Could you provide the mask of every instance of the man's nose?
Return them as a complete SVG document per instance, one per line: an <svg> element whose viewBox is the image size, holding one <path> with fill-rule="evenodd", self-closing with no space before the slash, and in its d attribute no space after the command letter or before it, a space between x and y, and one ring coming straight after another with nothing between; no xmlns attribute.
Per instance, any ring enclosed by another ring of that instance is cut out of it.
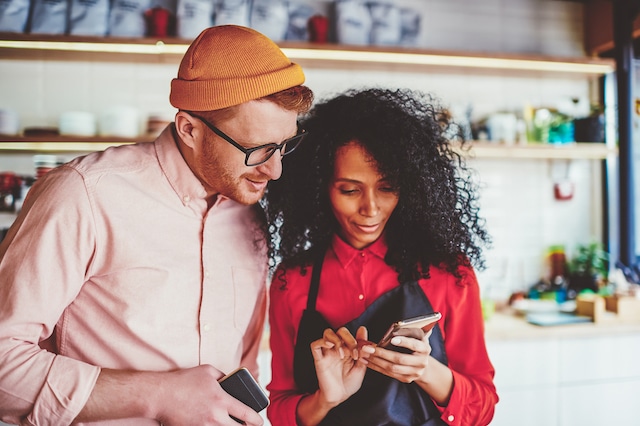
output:
<svg viewBox="0 0 640 426"><path fill-rule="evenodd" d="M282 155L280 150L276 150L270 158L265 162L257 166L260 170L260 172L268 176L270 180L278 180L282 173Z"/></svg>

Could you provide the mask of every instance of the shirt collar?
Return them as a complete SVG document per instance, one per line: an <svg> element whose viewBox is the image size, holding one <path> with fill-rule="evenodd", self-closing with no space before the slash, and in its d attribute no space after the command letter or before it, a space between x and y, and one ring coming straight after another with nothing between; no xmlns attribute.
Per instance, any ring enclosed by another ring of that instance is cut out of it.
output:
<svg viewBox="0 0 640 426"><path fill-rule="evenodd" d="M347 268L352 261L357 257L365 253L378 257L384 260L388 248L384 236L384 234L373 243L367 247L361 250L356 249L350 245L337 235L335 233L332 240L332 249L343 268Z"/></svg>
<svg viewBox="0 0 640 426"><path fill-rule="evenodd" d="M184 159L177 145L178 142L175 133L175 125L172 123L161 133L155 141L155 145L159 163L170 184L184 205L204 212L207 210L206 193L205 188L199 180L193 173Z"/></svg>

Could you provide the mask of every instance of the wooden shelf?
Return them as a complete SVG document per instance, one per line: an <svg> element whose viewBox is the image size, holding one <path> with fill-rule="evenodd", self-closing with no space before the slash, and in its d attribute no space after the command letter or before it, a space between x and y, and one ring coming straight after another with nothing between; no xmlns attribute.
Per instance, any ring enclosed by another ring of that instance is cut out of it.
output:
<svg viewBox="0 0 640 426"><path fill-rule="evenodd" d="M4 135L0 137L0 152L11 152L15 153L24 152L28 153L47 152L89 152L103 150L110 146L129 144L137 142L149 142L154 138L143 137L135 139L107 137L81 137L65 136L43 137L28 137L8 136Z"/></svg>
<svg viewBox="0 0 640 426"><path fill-rule="evenodd" d="M304 65L309 63L329 65L335 68L342 65L365 64L369 66L434 67L445 69L502 70L513 72L561 73L580 75L602 75L613 72L615 64L613 60L584 57L554 57L539 55L513 55L478 52L446 51L430 49L416 49L368 46L354 46L334 44L320 44L304 42L281 42L280 46L289 58ZM42 59L52 55L57 58L65 59L85 60L95 55L100 55L103 59L147 61L151 62L168 61L178 62L189 45L190 40L175 38L137 38L58 36L0 33L0 52L4 58Z"/></svg>
<svg viewBox="0 0 640 426"><path fill-rule="evenodd" d="M351 46L335 44L319 44L303 42L283 42L279 45L291 59L301 64L335 68L390 67L394 70L413 69L417 67L459 72L469 70L475 73L490 72L551 74L555 75L596 76L608 74L614 71L615 61L608 59L581 57L553 57L538 55L512 55L488 53L397 48L370 46ZM139 38L91 37L0 33L0 56L4 59L18 58L25 59L90 60L141 61L146 62L179 61L189 45L190 40L175 38ZM476 142L468 154L470 158L511 159L604 159L617 154L617 150L598 143L582 143L566 145L533 144L521 145L508 145L496 143ZM137 142L141 139L48 137L42 138L0 137L0 152L80 152L101 150L109 146Z"/></svg>
<svg viewBox="0 0 640 426"><path fill-rule="evenodd" d="M508 145L501 143L475 141L469 151L461 152L468 158L505 159L605 159L611 155L617 155L617 149L608 148L604 143L575 143L559 145L537 143ZM135 139L99 137L70 137L66 136L46 137L24 137L0 136L0 152L11 153L64 152L86 152L102 150L110 146L129 144L137 142L151 142L153 138L143 137Z"/></svg>
<svg viewBox="0 0 640 426"><path fill-rule="evenodd" d="M581 143L559 144L549 144L537 143L506 145L501 143L483 142L474 142L472 147L468 153L468 158L505 159L577 159L602 160L618 154L617 149L608 147L603 143Z"/></svg>

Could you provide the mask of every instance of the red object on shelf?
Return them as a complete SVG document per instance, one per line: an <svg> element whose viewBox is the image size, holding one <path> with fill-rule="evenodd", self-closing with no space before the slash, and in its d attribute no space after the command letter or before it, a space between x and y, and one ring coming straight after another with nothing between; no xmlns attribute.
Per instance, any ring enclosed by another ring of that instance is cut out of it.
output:
<svg viewBox="0 0 640 426"><path fill-rule="evenodd" d="M174 18L172 12L167 9L160 7L157 7L147 10L144 14L146 20L147 30L148 36L161 37L173 36L173 26Z"/></svg>
<svg viewBox="0 0 640 426"><path fill-rule="evenodd" d="M13 172L0 172L0 192L12 192L15 188L20 186L23 180Z"/></svg>
<svg viewBox="0 0 640 426"><path fill-rule="evenodd" d="M322 15L317 14L310 17L308 23L308 28L310 37L310 41L316 43L327 43L328 39L328 34L329 22L328 18Z"/></svg>

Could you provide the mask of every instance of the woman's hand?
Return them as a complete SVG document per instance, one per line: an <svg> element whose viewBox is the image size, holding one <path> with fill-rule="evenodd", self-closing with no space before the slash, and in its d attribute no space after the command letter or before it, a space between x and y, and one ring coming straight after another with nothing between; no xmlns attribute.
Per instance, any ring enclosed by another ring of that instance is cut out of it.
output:
<svg viewBox="0 0 640 426"><path fill-rule="evenodd" d="M416 381L426 381L427 371L430 361L431 347L429 343L430 331L421 339L404 336L394 336L390 345L409 349L412 353L407 354L379 347L375 347L375 353L369 357L368 367L385 375L391 377L404 383L410 383Z"/></svg>
<svg viewBox="0 0 640 426"><path fill-rule="evenodd" d="M346 328L342 327L335 332L330 329L326 329L322 337L310 344L319 385L319 389L314 393L303 397L298 404L296 411L297 424L304 426L315 426L322 422L330 410L344 401L360 389L367 367L367 359L375 350L374 345L366 343L367 331L365 327L359 327L355 338Z"/></svg>
<svg viewBox="0 0 640 426"><path fill-rule="evenodd" d="M330 329L326 329L322 338L310 343L319 384L319 396L328 406L333 407L344 401L359 390L366 372L367 358L375 349L369 345L358 347L358 341L367 340L367 331L365 327L359 327L355 337L343 326L335 332Z"/></svg>

